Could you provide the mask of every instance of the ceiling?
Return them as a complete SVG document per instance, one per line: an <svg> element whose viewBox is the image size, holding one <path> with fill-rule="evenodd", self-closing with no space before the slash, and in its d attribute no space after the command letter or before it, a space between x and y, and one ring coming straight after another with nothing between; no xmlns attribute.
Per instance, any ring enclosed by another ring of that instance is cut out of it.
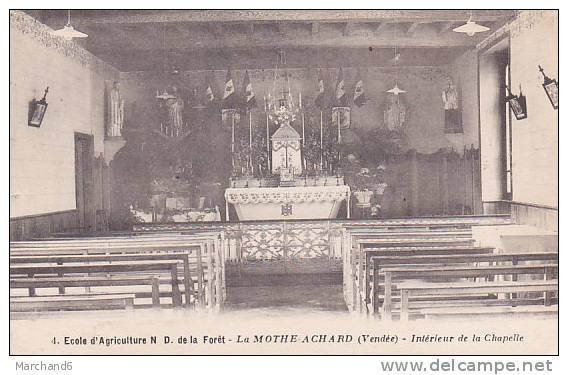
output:
<svg viewBox="0 0 568 375"><path fill-rule="evenodd" d="M338 11L314 10L72 10L71 23L75 28L88 34L88 38L76 41L94 54L122 71L152 71L175 68L180 70L242 68L270 68L276 64L276 50L286 50L287 67L392 66L395 45L400 53L399 65L446 65L466 50L472 48L491 32L486 32L472 37L452 32L452 28L463 24L471 13L463 10L348 10ZM514 10L475 10L471 11L473 21L495 30L503 25L515 15ZM67 10L27 10L26 12L48 26L58 30L67 23Z"/></svg>

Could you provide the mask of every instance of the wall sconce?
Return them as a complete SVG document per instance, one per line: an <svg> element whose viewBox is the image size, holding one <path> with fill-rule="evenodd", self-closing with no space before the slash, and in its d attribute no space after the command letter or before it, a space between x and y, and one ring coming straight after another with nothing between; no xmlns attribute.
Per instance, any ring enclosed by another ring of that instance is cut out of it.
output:
<svg viewBox="0 0 568 375"><path fill-rule="evenodd" d="M538 65L539 70L542 74L544 78L544 82L542 85L554 109L558 109L558 83L556 79L551 79L546 76L542 67Z"/></svg>
<svg viewBox="0 0 568 375"><path fill-rule="evenodd" d="M47 109L48 105L46 101L46 96L49 90L49 87L47 87L44 92L43 98L38 101L34 99L30 102L29 106L28 121L28 126L40 127Z"/></svg>
<svg viewBox="0 0 568 375"><path fill-rule="evenodd" d="M511 91L507 85L506 88L509 94L505 99L506 102L508 102L517 120L521 120L527 118L527 111L526 98L523 94L520 86L520 92L518 96L511 93Z"/></svg>

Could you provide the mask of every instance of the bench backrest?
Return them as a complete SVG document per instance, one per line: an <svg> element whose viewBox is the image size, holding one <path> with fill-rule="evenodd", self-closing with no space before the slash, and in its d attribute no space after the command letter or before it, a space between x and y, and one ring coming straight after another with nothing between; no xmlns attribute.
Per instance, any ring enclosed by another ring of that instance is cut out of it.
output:
<svg viewBox="0 0 568 375"><path fill-rule="evenodd" d="M558 261L558 253L554 252L549 252L545 253L511 253L489 254L456 255L406 256L375 256L371 258L374 266L377 267L381 265L410 264L433 264L456 263L496 262L514 261Z"/></svg>

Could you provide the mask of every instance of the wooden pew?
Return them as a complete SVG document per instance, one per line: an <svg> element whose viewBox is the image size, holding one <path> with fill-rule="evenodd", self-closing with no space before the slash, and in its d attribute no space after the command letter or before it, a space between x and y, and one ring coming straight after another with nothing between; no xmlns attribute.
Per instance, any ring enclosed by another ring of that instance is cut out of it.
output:
<svg viewBox="0 0 568 375"><path fill-rule="evenodd" d="M396 280L425 279L431 280L453 278L474 278L489 277L509 275L518 275L541 274L549 277L558 271L558 264L529 264L531 265L495 266L461 266L449 267L445 266L432 268L383 268L382 272L384 275L384 301L382 305L382 312L381 317L388 320L392 318L392 293L395 287L392 283ZM379 275L375 272L373 283L372 311L375 313L379 312ZM478 301L476 302L482 304L482 302Z"/></svg>
<svg viewBox="0 0 568 375"><path fill-rule="evenodd" d="M10 313L26 312L49 311L72 310L72 311L83 310L133 309L134 294L116 294L115 295L89 296L90 295L74 296L60 296L38 297L20 297L16 299L10 299Z"/></svg>
<svg viewBox="0 0 568 375"><path fill-rule="evenodd" d="M463 247L454 247L450 246L438 247L409 247L387 248L366 248L355 250L355 260L351 266L351 271L348 276L348 278L355 280L353 288L354 295L352 299L358 300L357 308L361 313L364 306L371 302L370 297L371 286L369 284L371 268L367 265L371 264L371 258L375 256L410 256L451 255L461 255L490 254L494 252L494 248L490 247L477 247L473 246Z"/></svg>
<svg viewBox="0 0 568 375"><path fill-rule="evenodd" d="M414 264L426 266L426 265L435 266L435 265L467 263L485 263L494 264L498 262L510 262L517 263L520 261L558 261L558 253L553 252L547 253L527 253L505 254L482 254L460 255L432 255L410 256L378 256L372 257L373 269L373 278L378 280L378 273L381 267L390 266L396 266ZM369 283L367 278L366 283L364 288L369 288Z"/></svg>
<svg viewBox="0 0 568 375"><path fill-rule="evenodd" d="M358 284L364 279L364 286L369 277L369 256L360 257L358 251L365 248L381 249L386 248L399 248L403 247L416 249L429 248L435 249L446 248L464 248L471 249L475 243L471 236L471 226L453 223L439 226L434 229L429 226L397 226L393 229L374 225L359 225L346 223L342 233L342 245L344 284L344 296L349 307L362 311L362 304L359 297ZM365 287L365 296L362 301L370 302L369 288Z"/></svg>
<svg viewBox="0 0 568 375"><path fill-rule="evenodd" d="M100 286L128 286L151 285L152 291L151 290L152 304L155 308L160 306L160 300L159 279L156 277L139 277L117 278L97 277L66 277L30 278L10 279L10 289L27 289L29 293L28 297L35 298L35 290L42 288L87 287ZM139 293L132 293L135 297L139 297ZM11 296L11 301L14 297L18 299L21 297L15 297ZM60 297L60 295L49 297ZM47 298L48 296L42 296Z"/></svg>
<svg viewBox="0 0 568 375"><path fill-rule="evenodd" d="M189 254L185 253L143 254L131 254L125 255L121 254L103 255L80 255L28 256L14 256L10 257L10 264L27 264L50 263L55 263L59 265L71 263L111 262L138 261L169 260L180 260L183 264L183 279L185 299L187 307L191 306L191 298L194 292L193 283L190 270Z"/></svg>
<svg viewBox="0 0 568 375"><path fill-rule="evenodd" d="M200 306L219 309L225 297L226 291L224 274L225 270L224 260L225 246L222 234L215 232L185 234L173 233L162 234L158 233L149 234L141 233L136 233L132 236L115 236L61 239L62 238L52 238L39 241L11 242L11 255L51 255L55 254L64 255L111 254L129 254L157 252L161 253L178 252L188 252L195 250L196 254L195 258L197 270L197 296Z"/></svg>
<svg viewBox="0 0 568 375"><path fill-rule="evenodd" d="M164 271L169 271L173 297L172 298L174 306L181 306L181 295L178 284L178 272L177 268L178 262L169 260L156 260L152 261L143 261L105 264L77 264L55 265L47 265L43 264L37 265L10 265L10 278L14 275L24 275L30 278L39 275L54 275L58 276L78 274L90 275L94 273L137 273L145 271L153 271L157 272Z"/></svg>
<svg viewBox="0 0 568 375"><path fill-rule="evenodd" d="M558 280L533 280L531 281L474 283L470 282L464 283L454 283L436 284L412 283L400 285L399 288L401 292L401 321L408 321L409 317L409 309L410 297L415 296L443 296L460 294L461 295L510 293L537 292L547 293L558 292ZM522 312L523 308L518 308L516 312ZM488 312L495 313L491 308ZM553 311L555 309L545 309ZM537 311L532 309L533 313ZM475 307L479 309L483 307Z"/></svg>

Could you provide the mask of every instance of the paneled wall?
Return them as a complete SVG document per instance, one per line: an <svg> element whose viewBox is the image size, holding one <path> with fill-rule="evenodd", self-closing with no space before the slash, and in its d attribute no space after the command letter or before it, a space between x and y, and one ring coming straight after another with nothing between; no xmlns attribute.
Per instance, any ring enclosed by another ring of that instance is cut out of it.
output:
<svg viewBox="0 0 568 375"><path fill-rule="evenodd" d="M48 214L27 216L15 218L10 220L10 241L25 240L29 239L46 237L53 233L79 233L81 229L77 227L78 219L78 214L77 210L71 210Z"/></svg>
<svg viewBox="0 0 568 375"><path fill-rule="evenodd" d="M412 150L405 154L393 157L387 159L385 180L388 185L381 200L381 217L386 218L439 215L469 215L481 213L480 193L479 149L468 149L461 155L456 153L440 152L432 154L421 154Z"/></svg>

